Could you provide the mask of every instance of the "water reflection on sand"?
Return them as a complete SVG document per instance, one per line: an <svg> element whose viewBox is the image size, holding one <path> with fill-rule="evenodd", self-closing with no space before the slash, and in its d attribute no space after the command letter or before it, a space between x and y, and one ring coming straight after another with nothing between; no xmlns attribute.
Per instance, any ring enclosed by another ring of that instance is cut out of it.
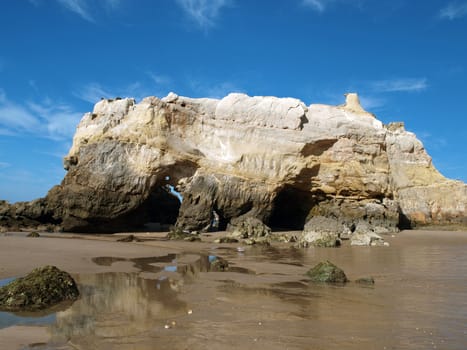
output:
<svg viewBox="0 0 467 350"><path fill-rule="evenodd" d="M464 349L467 342L467 277L466 236L456 236L456 239L425 236L420 239L415 232L413 236L405 236L393 241L390 247L373 248L357 247L344 247L337 249L297 249L282 245L274 247L249 247L240 253L233 247L226 249L211 249L212 254L221 254L239 269L228 272L210 272L210 255L189 254L140 259L131 261L141 269L140 273L108 273L92 275L81 275L77 277L82 290L82 298L68 310L57 313L55 324L50 326L55 345L49 343L47 349L238 349L436 349ZM310 284L303 273L316 263L327 258L344 269L351 280L372 275L377 283L371 287L350 283L345 286L334 286ZM109 266L122 260L114 258L98 258L95 262Z"/></svg>

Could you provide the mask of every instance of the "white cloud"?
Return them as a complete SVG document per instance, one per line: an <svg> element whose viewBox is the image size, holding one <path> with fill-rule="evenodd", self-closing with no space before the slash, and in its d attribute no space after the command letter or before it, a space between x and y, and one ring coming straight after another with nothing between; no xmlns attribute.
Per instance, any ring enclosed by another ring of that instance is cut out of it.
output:
<svg viewBox="0 0 467 350"><path fill-rule="evenodd" d="M210 27L214 25L216 20L220 14L221 9L230 5L232 1L228 0L176 0L178 4L192 20L198 24L201 28L206 28Z"/></svg>
<svg viewBox="0 0 467 350"><path fill-rule="evenodd" d="M37 7L40 5L40 0L29 0L29 2L33 5Z"/></svg>
<svg viewBox="0 0 467 350"><path fill-rule="evenodd" d="M245 91L234 84L234 83L226 81L225 82L213 83L202 82L194 80L190 82L191 88L194 91L195 95L200 95L201 97L216 98L222 98L230 93L234 92L238 92L245 93Z"/></svg>
<svg viewBox="0 0 467 350"><path fill-rule="evenodd" d="M465 2L463 3L451 3L449 4L445 7L441 9L439 13L439 17L442 19L454 20L455 19L461 18L467 15L467 3Z"/></svg>
<svg viewBox="0 0 467 350"><path fill-rule="evenodd" d="M331 5L337 3L341 3L345 5L349 5L354 6L361 7L365 1L366 0L302 0L302 5L306 7L308 7L318 12L322 13L326 11Z"/></svg>
<svg viewBox="0 0 467 350"><path fill-rule="evenodd" d="M83 19L92 23L96 22L96 18L98 14L99 9L104 10L109 13L118 10L122 5L124 0L101 0L97 1L89 0L55 0L58 4L67 10L74 13L79 16ZM36 0L29 0L30 3L36 7L38 7L47 2L46 1Z"/></svg>
<svg viewBox="0 0 467 350"><path fill-rule="evenodd" d="M1 162L0 160L0 169L3 169L11 166L12 165L6 162Z"/></svg>
<svg viewBox="0 0 467 350"><path fill-rule="evenodd" d="M421 130L423 131L416 131L415 133L420 140L421 140L424 145L429 145L431 149L438 150L445 148L448 144L447 140L445 138L439 137L435 137L431 132L425 131Z"/></svg>
<svg viewBox="0 0 467 350"><path fill-rule="evenodd" d="M63 104L55 104L49 101L45 101L40 104L32 102L28 104L29 109L43 122L43 126L50 138L57 139L66 139L70 137L74 134L77 125L82 116L82 113L74 111L70 106Z"/></svg>
<svg viewBox="0 0 467 350"><path fill-rule="evenodd" d="M119 97L129 97L134 98L139 101L148 96L162 96L161 91L148 90L147 86L138 81L136 81L125 86L116 88L109 89L96 82L92 82L85 85L73 93L73 95L82 100L94 104L98 102L103 98L107 99Z"/></svg>
<svg viewBox="0 0 467 350"><path fill-rule="evenodd" d="M394 79L377 81L371 84L374 89L380 92L412 92L425 90L428 86L426 78L403 78L399 79Z"/></svg>
<svg viewBox="0 0 467 350"><path fill-rule="evenodd" d="M110 10L115 10L121 7L123 0L101 0L101 4L103 5L105 9Z"/></svg>
<svg viewBox="0 0 467 350"><path fill-rule="evenodd" d="M77 14L84 19L91 22L94 22L94 19L89 10L87 2L84 0L57 0L57 2L68 10Z"/></svg>
<svg viewBox="0 0 467 350"><path fill-rule="evenodd" d="M87 102L94 104L101 100L103 98L113 98L117 96L115 94L105 89L98 83L93 82L86 85L78 91L74 93L75 96Z"/></svg>
<svg viewBox="0 0 467 350"><path fill-rule="evenodd" d="M148 74L151 79L155 83L160 86L160 85L164 86L172 83L172 79L170 77L162 75L151 73L153 72L148 72Z"/></svg>
<svg viewBox="0 0 467 350"><path fill-rule="evenodd" d="M0 107L0 125L4 127L7 130L33 130L40 126L37 119L32 113L22 106L16 104L9 101L3 101Z"/></svg>
<svg viewBox="0 0 467 350"><path fill-rule="evenodd" d="M83 113L74 111L71 107L65 104L55 103L48 99L38 102L30 102L23 105L10 100L6 96L4 92L0 88L0 134L5 135L29 134L50 139L61 140L71 138L75 131L77 125Z"/></svg>
<svg viewBox="0 0 467 350"><path fill-rule="evenodd" d="M378 97L371 96L365 95L363 96L359 95L359 99L362 106L366 111L377 109L384 106L386 104L386 100L382 98Z"/></svg>
<svg viewBox="0 0 467 350"><path fill-rule="evenodd" d="M324 11L329 0L303 0L303 5L310 7L319 12L324 12Z"/></svg>

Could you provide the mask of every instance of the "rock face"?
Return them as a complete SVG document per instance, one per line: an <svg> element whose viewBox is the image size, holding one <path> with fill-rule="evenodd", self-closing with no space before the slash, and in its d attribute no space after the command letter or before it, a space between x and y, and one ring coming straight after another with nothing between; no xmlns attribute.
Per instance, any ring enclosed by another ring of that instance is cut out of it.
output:
<svg viewBox="0 0 467 350"><path fill-rule="evenodd" d="M63 301L75 301L79 296L79 292L75 282L70 275L54 266L45 266L40 268L35 269L26 276L18 279L5 286L0 288L0 310L15 311L31 311L45 309Z"/></svg>
<svg viewBox="0 0 467 350"><path fill-rule="evenodd" d="M255 217L273 228L302 229L307 221L314 216L334 217L351 228L363 220L387 230L396 230L401 223L408 226L457 223L466 224L467 185L463 183L446 179L434 167L422 144L413 133L405 131L402 123L393 123L386 126L361 107L356 94L348 94L346 104L339 106L313 104L309 106L294 98L255 97L234 93L220 99L192 99L171 94L164 98L149 97L136 104L134 99L102 100L96 104L92 113L85 114L78 127L69 153L63 162L68 172L61 184L51 189L46 198L28 203L0 205L0 225L13 225L19 222L60 225L64 230L89 232L125 230L148 223L165 221L185 230L206 230L215 225L223 230L232 219ZM171 190L176 189L183 198L181 205Z"/></svg>

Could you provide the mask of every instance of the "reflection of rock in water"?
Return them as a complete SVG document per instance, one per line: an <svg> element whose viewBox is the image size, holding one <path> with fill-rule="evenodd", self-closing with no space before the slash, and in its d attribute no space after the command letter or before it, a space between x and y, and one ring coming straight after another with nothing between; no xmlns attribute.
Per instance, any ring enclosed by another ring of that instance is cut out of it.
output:
<svg viewBox="0 0 467 350"><path fill-rule="evenodd" d="M107 273L88 275L79 275L76 280L80 287L81 297L73 306L65 311L57 313L56 324L52 326L53 341L60 343L68 341L78 348L89 349L110 349L118 343L118 349L126 349L121 342L130 344L138 342L156 329L161 329L168 320L185 313L186 303L178 299L178 294L185 282L189 283L198 278L200 272L220 271L218 267L219 262L228 267L227 261L213 255L185 254L170 254L163 256L128 259L115 257L100 257L92 259L97 265L110 266L114 263L124 261L131 261L141 273ZM229 267L229 271L250 273L249 270L238 267ZM150 276L151 280L142 277Z"/></svg>
<svg viewBox="0 0 467 350"><path fill-rule="evenodd" d="M185 309L185 303L177 299L177 294L175 286L178 282L168 278L156 280L149 280L141 278L136 274L118 273L106 273L93 275L82 275L78 277L77 281L81 287L81 297L72 307L65 311L57 313L57 323L51 328L54 340L69 340L73 343L78 343L86 348L91 348L98 338L108 338L131 337L154 327L171 315Z"/></svg>

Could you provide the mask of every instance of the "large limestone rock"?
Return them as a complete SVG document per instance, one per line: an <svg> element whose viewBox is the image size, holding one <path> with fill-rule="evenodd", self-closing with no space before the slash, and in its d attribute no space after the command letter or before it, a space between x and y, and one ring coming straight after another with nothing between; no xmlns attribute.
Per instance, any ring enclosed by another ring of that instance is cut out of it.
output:
<svg viewBox="0 0 467 350"><path fill-rule="evenodd" d="M346 105L334 106L315 104L308 106L294 98L252 97L238 93L230 94L222 99L192 99L171 94L164 98L148 97L138 103L131 99L102 100L96 104L92 112L85 114L78 127L70 151L63 161L68 172L60 185L51 189L46 198L35 202L0 206L0 221L12 225L20 219L39 224L54 223L69 231L115 231L163 220L189 231L207 229L215 222L221 230L234 218L254 217L273 227L301 229L310 218L318 215L336 218L350 227L363 219L388 230L396 230L401 221L408 225L466 223L467 185L461 182L445 179L433 166L420 141L400 123L385 125L361 107L356 94L348 94ZM175 201L170 185L184 198L181 204Z"/></svg>

